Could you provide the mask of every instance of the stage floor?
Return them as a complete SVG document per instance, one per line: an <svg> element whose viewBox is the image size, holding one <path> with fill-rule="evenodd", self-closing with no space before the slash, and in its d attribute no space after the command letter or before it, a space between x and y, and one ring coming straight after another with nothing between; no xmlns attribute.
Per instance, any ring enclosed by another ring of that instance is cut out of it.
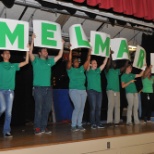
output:
<svg viewBox="0 0 154 154"><path fill-rule="evenodd" d="M48 128L52 130L52 135L45 135L47 134L39 135L37 136L33 134L33 125L24 126L20 127L12 127L12 131L13 137L12 139L4 139L2 135L0 137L0 151L2 150L6 150L22 148L31 147L36 147L46 145L51 145L76 142L83 141L99 139L105 138L109 138L123 136L133 135L154 132L154 123L150 123L143 125L144 124L128 126L124 124L122 124L116 127L112 126L113 127L108 127L101 129L96 129L94 130L90 128L90 125L85 125L83 126L87 129L86 130L85 132L71 132L71 125L67 123L64 124L50 124ZM2 127L0 127L0 131L2 131Z"/></svg>

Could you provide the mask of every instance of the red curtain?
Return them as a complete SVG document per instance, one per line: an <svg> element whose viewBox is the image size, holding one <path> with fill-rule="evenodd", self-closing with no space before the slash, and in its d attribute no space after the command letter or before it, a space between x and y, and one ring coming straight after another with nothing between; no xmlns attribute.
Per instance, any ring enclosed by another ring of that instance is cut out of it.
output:
<svg viewBox="0 0 154 154"><path fill-rule="evenodd" d="M98 7L100 9L111 9L115 12L122 13L127 15L131 15L135 17L142 18L144 18L146 20L154 20L154 0L73 0L74 2L81 3L86 2L87 5L93 7Z"/></svg>

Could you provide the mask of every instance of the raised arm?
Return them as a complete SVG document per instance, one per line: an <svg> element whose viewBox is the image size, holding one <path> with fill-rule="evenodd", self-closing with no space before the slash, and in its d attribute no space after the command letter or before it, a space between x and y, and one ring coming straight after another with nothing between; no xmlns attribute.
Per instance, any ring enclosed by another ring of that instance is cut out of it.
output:
<svg viewBox="0 0 154 154"><path fill-rule="evenodd" d="M151 71L152 66L151 64L148 68L147 66L143 74L143 78L146 78L149 74Z"/></svg>
<svg viewBox="0 0 154 154"><path fill-rule="evenodd" d="M83 66L84 66L84 69L87 70L89 68L91 56L91 48L90 48L87 55L87 58Z"/></svg>
<svg viewBox="0 0 154 154"><path fill-rule="evenodd" d="M70 49L69 53L69 57L67 65L67 69L70 69L72 65L72 50Z"/></svg>
<svg viewBox="0 0 154 154"><path fill-rule="evenodd" d="M100 67L101 72L102 71L106 65L106 64L108 60L107 56Z"/></svg>
<svg viewBox="0 0 154 154"><path fill-rule="evenodd" d="M31 62L32 61L34 61L35 57L33 53L33 48L34 42L34 38L36 38L36 36L33 32L32 37L30 48L29 54Z"/></svg>
<svg viewBox="0 0 154 154"><path fill-rule="evenodd" d="M24 61L20 63L19 62L19 67L22 67L29 63L29 51L26 52L26 57L25 61Z"/></svg>
<svg viewBox="0 0 154 154"><path fill-rule="evenodd" d="M138 78L143 76L144 71L139 72L141 73L135 75L135 78Z"/></svg>
<svg viewBox="0 0 154 154"><path fill-rule="evenodd" d="M57 56L54 57L54 61L56 62L61 58L63 54L64 46L65 41L63 39L62 41L62 48L59 52Z"/></svg>

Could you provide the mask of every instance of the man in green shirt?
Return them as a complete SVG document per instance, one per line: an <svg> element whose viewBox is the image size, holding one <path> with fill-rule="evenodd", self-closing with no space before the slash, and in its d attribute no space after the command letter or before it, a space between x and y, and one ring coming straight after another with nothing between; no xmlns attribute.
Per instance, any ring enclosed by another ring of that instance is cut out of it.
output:
<svg viewBox="0 0 154 154"><path fill-rule="evenodd" d="M34 33L32 36L31 50L30 53L30 59L32 63L33 69L33 89L35 104L35 113L34 124L35 132L34 130L35 135L39 135L44 133L49 134L51 134L51 131L47 130L47 128L48 116L51 109L52 98L51 83L51 75L52 77L51 71L51 67L62 57L63 51L63 46L62 48L59 52L59 54L53 58L48 58L48 53L46 48L40 48L39 52L38 50L39 57L35 57L32 52L33 48L34 38L36 37ZM64 46L64 40L62 43L63 43Z"/></svg>
<svg viewBox="0 0 154 154"><path fill-rule="evenodd" d="M132 67L130 64L129 67L128 65L124 74L123 74L121 78L121 82L122 88L125 88L127 101L128 102L127 111L127 123L128 125L132 125L132 111L133 113L134 119L134 123L137 124L141 123L139 122L138 113L138 105L139 103L138 98L138 94L135 83L133 82L135 82L135 78L141 77L143 75L143 71L142 70L140 74L135 74L131 73L132 69Z"/></svg>
<svg viewBox="0 0 154 154"><path fill-rule="evenodd" d="M16 71L19 71L21 66L22 67L29 63L29 52L27 52L25 61L20 63L11 63L9 62L11 55L10 56L10 51L6 50L1 54L1 55L3 59L3 62L0 62L0 117L5 111L5 117L3 130L3 134L5 138L8 138L13 137L10 132L11 132L10 124L11 122L12 109L14 96L15 82Z"/></svg>

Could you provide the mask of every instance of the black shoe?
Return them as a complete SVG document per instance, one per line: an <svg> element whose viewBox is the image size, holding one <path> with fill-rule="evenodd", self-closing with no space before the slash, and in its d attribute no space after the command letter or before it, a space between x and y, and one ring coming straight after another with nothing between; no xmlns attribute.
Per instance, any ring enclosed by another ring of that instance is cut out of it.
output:
<svg viewBox="0 0 154 154"><path fill-rule="evenodd" d="M96 129L97 127L94 123L91 127L91 129Z"/></svg>
<svg viewBox="0 0 154 154"><path fill-rule="evenodd" d="M10 134L12 133L6 133L5 135L4 133L4 138L12 138L14 137Z"/></svg>

